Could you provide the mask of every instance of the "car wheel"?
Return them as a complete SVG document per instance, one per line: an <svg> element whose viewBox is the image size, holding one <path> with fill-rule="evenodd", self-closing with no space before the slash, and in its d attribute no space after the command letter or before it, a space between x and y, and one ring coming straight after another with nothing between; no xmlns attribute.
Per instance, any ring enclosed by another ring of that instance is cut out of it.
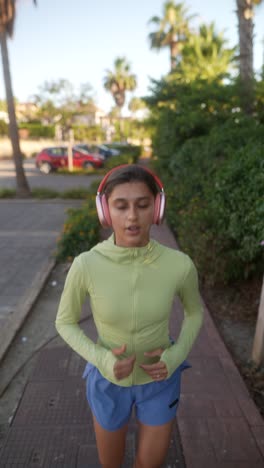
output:
<svg viewBox="0 0 264 468"><path fill-rule="evenodd" d="M90 162L85 162L84 161L83 166L84 169L89 171L93 171L94 167L92 163Z"/></svg>
<svg viewBox="0 0 264 468"><path fill-rule="evenodd" d="M52 166L47 162L43 162L40 166L39 168L41 172L45 174L49 174L52 170Z"/></svg>

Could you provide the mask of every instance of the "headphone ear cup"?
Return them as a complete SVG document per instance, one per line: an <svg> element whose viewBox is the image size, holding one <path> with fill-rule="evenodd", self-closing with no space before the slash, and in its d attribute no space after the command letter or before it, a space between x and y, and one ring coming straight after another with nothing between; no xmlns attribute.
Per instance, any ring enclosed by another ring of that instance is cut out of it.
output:
<svg viewBox="0 0 264 468"><path fill-rule="evenodd" d="M112 223L111 221L107 200L105 195L103 193L102 197L101 195L97 195L96 198L96 207L99 220L101 224L104 228L110 227Z"/></svg>
<svg viewBox="0 0 264 468"><path fill-rule="evenodd" d="M108 204L107 199L105 194L104 193L101 197L101 201L104 218L104 226L106 227L110 227L112 224L111 218L110 216Z"/></svg>
<svg viewBox="0 0 264 468"><path fill-rule="evenodd" d="M159 220L160 206L160 194L159 192L156 196L154 204L154 209L153 220L153 224L159 224Z"/></svg>
<svg viewBox="0 0 264 468"><path fill-rule="evenodd" d="M165 195L163 192L159 192L161 193L158 193L155 199L154 210L153 220L153 224L161 224L164 217L165 207Z"/></svg>

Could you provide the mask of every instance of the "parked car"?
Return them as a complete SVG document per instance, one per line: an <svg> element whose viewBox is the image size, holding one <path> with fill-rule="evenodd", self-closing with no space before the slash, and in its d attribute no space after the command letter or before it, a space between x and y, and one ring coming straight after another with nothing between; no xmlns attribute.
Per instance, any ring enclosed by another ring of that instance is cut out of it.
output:
<svg viewBox="0 0 264 468"><path fill-rule="evenodd" d="M52 170L56 170L59 168L63 168L68 166L68 147L49 147L42 150L36 157L35 164L38 169L45 174L49 174ZM100 168L103 167L104 162L104 158L100 154L81 151L80 149L73 147L73 167L88 169Z"/></svg>
<svg viewBox="0 0 264 468"><path fill-rule="evenodd" d="M101 145L97 148L99 148L99 153L105 156L105 158L112 157L112 156L116 156L120 155L120 151L116 149L111 148L105 145Z"/></svg>
<svg viewBox="0 0 264 468"><path fill-rule="evenodd" d="M94 153L98 153L104 157L104 159L106 159L110 157L119 155L120 153L120 151L109 147L105 145L97 145L95 146L82 143L80 144L75 145L75 148L82 150L80 151L85 151Z"/></svg>

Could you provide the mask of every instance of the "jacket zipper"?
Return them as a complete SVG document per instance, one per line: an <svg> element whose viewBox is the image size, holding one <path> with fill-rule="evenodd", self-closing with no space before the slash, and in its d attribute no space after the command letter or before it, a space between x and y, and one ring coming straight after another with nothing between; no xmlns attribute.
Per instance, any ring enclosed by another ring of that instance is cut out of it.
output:
<svg viewBox="0 0 264 468"><path fill-rule="evenodd" d="M133 321L132 325L133 329L132 338L132 354L136 353L135 352L135 341L134 336L136 324L136 319L135 300L135 295L136 287L135 289L136 281L136 252L134 252L133 265L133 269L132 294L133 301L132 304L132 313ZM135 385L135 372L136 374L135 365L136 365L135 363L133 368L132 375L132 385Z"/></svg>

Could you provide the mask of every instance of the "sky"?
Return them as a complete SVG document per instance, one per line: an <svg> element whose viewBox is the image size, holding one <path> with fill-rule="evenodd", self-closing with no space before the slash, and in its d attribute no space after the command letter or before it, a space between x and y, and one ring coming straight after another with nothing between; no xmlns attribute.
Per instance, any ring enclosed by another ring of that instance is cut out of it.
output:
<svg viewBox="0 0 264 468"><path fill-rule="evenodd" d="M113 97L103 89L103 79L107 69L113 69L113 64L116 57L125 56L129 62L133 73L137 76L138 88L127 97L129 101L134 95L139 97L149 93L150 78L159 79L169 71L169 53L168 48L159 52L150 49L147 35L155 29L149 23L149 19L154 16L161 16L164 0L40 0L35 8L31 0L18 0L18 6L14 37L8 43L14 95L23 103L38 92L39 87L46 81L67 79L78 89L81 83L89 82L93 89L96 103L102 109L108 112L114 104ZM202 22L209 23L214 21L217 31L223 31L230 47L238 43L236 0L185 0L185 4L189 10L189 14L198 14L197 18L191 23L195 28ZM263 64L264 46L264 4L257 9L254 22L254 68L258 72ZM3 79L0 71L0 100L5 98Z"/></svg>

